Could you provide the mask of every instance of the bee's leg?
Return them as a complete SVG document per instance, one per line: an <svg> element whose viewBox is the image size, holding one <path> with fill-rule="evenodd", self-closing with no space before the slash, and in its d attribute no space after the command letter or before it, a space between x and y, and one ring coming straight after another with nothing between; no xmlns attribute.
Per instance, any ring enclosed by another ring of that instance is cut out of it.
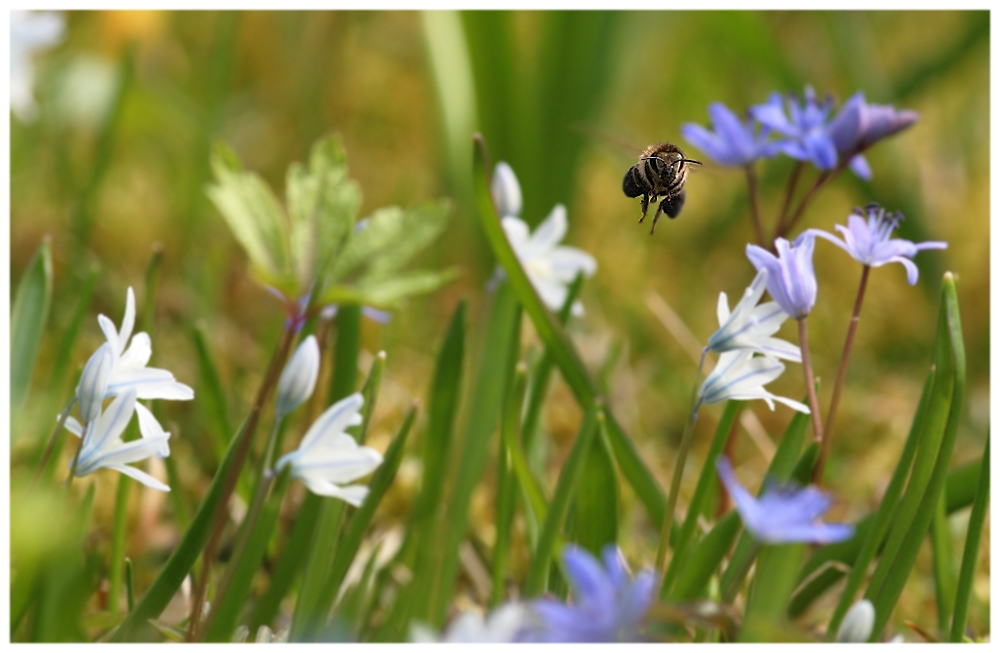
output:
<svg viewBox="0 0 1000 653"><path fill-rule="evenodd" d="M650 233L650 235L653 235L655 227L667 201L666 199L658 205L657 210L654 216Z"/></svg>
<svg viewBox="0 0 1000 653"><path fill-rule="evenodd" d="M643 222L646 216L648 208L649 202L649 195L644 193L641 202L642 216L639 221L639 224Z"/></svg>

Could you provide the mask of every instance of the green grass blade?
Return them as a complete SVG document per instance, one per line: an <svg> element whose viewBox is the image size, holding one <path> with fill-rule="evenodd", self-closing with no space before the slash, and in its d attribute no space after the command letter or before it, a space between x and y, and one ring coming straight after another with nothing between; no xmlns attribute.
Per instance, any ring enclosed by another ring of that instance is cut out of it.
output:
<svg viewBox="0 0 1000 653"><path fill-rule="evenodd" d="M385 351L379 351L373 362L361 391L364 398L364 402L362 410L363 422L357 435L357 441L361 444L365 443L367 435L375 409L381 385L381 381L387 357Z"/></svg>
<svg viewBox="0 0 1000 653"><path fill-rule="evenodd" d="M788 599L795 588L796 579L806 548L804 543L763 546L758 557L756 575L748 598L744 621L738 640L742 642L772 642L779 638L784 625L784 614Z"/></svg>
<svg viewBox="0 0 1000 653"><path fill-rule="evenodd" d="M38 349L47 320L52 296L53 275L50 239L46 237L32 257L17 287L10 317L10 408L12 416L11 424L16 424L26 401L36 361ZM23 430L15 427L11 431L10 446L14 443Z"/></svg>
<svg viewBox="0 0 1000 653"><path fill-rule="evenodd" d="M570 339L551 313L542 303L512 249L501 226L490 194L485 145L478 134L475 139L474 164L474 186L479 217L494 254L507 275L509 282L525 311L531 319L540 337L552 354L564 377L581 406L590 406L597 397L597 389ZM608 410L606 414L609 439L614 455L622 474L629 482L645 506L653 523L662 523L666 508L666 498L632 442Z"/></svg>
<svg viewBox="0 0 1000 653"><path fill-rule="evenodd" d="M116 496L109 572L108 609L111 614L117 614L119 610L119 601L122 578L129 492L131 485L131 479L124 474L120 474Z"/></svg>
<svg viewBox="0 0 1000 653"><path fill-rule="evenodd" d="M565 519L569 504L584 468L584 463L598 428L603 428L598 423L603 420L600 404L595 403L588 411L568 457L560 473L555 492L529 565L523 596L528 598L537 596L545 591L545 584L549 574L549 567L554 551L557 536Z"/></svg>
<svg viewBox="0 0 1000 653"><path fill-rule="evenodd" d="M671 592L671 598L676 601L688 601L701 597L705 592L710 578L720 566L723 559L731 548L742 523L737 512L732 510L723 516L693 550L677 574L676 582Z"/></svg>
<svg viewBox="0 0 1000 653"><path fill-rule="evenodd" d="M417 416L418 406L414 405L407 413L399 430L386 452L382 463L374 473L369 484L369 493L361 507L356 510L348 522L336 553L320 604L323 614L328 614L346 574L356 555L363 539L382 500L392 484L403 458L404 448L410 431Z"/></svg>
<svg viewBox="0 0 1000 653"><path fill-rule="evenodd" d="M246 419L230 442L228 450L188 528L153 582L122 624L111 638L114 642L136 641L144 634L151 634L148 620L158 618L176 592L194 564L205 545L209 536L214 515L225 485L225 480L237 458L237 453L247 425Z"/></svg>
<svg viewBox="0 0 1000 653"><path fill-rule="evenodd" d="M948 521L945 508L946 498L942 492L935 509L935 514L931 521L930 534L938 625L939 631L943 633L948 631L954 607L954 599L956 588L955 571L952 564L952 547Z"/></svg>
<svg viewBox="0 0 1000 653"><path fill-rule="evenodd" d="M514 428L509 429L505 427L502 431L503 446L506 453L509 457L512 471L524 496L527 510L531 513L531 518L540 523L545 520L548 504L540 485L532 474L525 454L517 437L517 432ZM514 409L509 404L507 410L510 411ZM514 384L518 383L518 376L516 375Z"/></svg>
<svg viewBox="0 0 1000 653"><path fill-rule="evenodd" d="M604 430L592 442L584 457L583 468L573 498L566 521L567 538L598 557L605 546L616 543L618 534L618 515L619 493L617 473Z"/></svg>
<svg viewBox="0 0 1000 653"><path fill-rule="evenodd" d="M961 642L965 631L975 571L979 554L979 547L987 512L990 488L990 447L989 434L987 436L977 487L968 526L954 605L954 611L949 638L951 642Z"/></svg>
<svg viewBox="0 0 1000 653"><path fill-rule="evenodd" d="M722 453L731 430L742 405L740 401L728 401L718 424L683 523L677 533L677 538L674 543L672 556L661 587L661 597L668 596L673 581L684 564L688 546L696 528L698 517L703 514L704 504L717 477L715 462L718 456Z"/></svg>
<svg viewBox="0 0 1000 653"><path fill-rule="evenodd" d="M946 272L942 286L942 305L937 363L938 376L935 381L935 394L938 394L937 380L943 377L952 381L942 385L950 391L947 401L946 422L940 437L932 431L923 433L925 438L930 435L929 441L937 440L939 445L933 446L934 456L930 478L922 497L916 498L917 509L896 553L890 552L888 544L880 563L886 562L887 571L884 577L884 584L873 592L875 578L866 596L875 606L876 620L872 638L876 638L886 624L906 582L932 518L942 491L946 491L945 484L960 420L964 394L966 365L954 276ZM922 441L914 466L914 477L920 469L921 457L925 445ZM908 488L901 509L905 508L910 493ZM929 413L935 409L935 398L932 397Z"/></svg>
<svg viewBox="0 0 1000 653"><path fill-rule="evenodd" d="M220 593L216 597L205 631L205 642L227 642L231 640L241 613L249 597L253 579L260 567L271 535L276 527L281 507L291 476L291 466L286 466L275 481L260 516L246 527L253 528L245 547L239 550L229 564L234 566L232 572L227 571L224 587L220 584Z"/></svg>
<svg viewBox="0 0 1000 653"><path fill-rule="evenodd" d="M198 363L200 382L198 393L199 404L203 405L208 412L208 416L215 426L208 429L213 436L212 441L218 461L222 458L227 446L224 435L231 432L227 401L219 373L208 344L208 327L204 321L198 321L192 331L192 336Z"/></svg>
<svg viewBox="0 0 1000 653"><path fill-rule="evenodd" d="M506 443L518 441L521 428L521 416L527 385L527 367L523 362L516 365L513 380L509 387L502 415L500 454L498 458L498 476L496 506L496 534L493 551L491 607L495 607L502 601L506 584L506 574L517 487L517 478L513 469L512 454Z"/></svg>
<svg viewBox="0 0 1000 653"><path fill-rule="evenodd" d="M874 525L863 538L859 531L853 540L863 542L827 630L826 641L831 642L835 639L843 618L855 600L855 596L867 574L869 566L881 544L885 543L885 538L894 517L902 489L910 470L922 432L924 417L934 384L935 371L932 367L928 374L907 439L892 477L874 517Z"/></svg>

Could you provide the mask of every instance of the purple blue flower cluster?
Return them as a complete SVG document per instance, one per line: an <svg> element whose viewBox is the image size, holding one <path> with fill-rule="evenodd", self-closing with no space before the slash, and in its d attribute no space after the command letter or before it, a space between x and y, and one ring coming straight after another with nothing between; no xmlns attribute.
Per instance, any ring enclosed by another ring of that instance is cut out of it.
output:
<svg viewBox="0 0 1000 653"><path fill-rule="evenodd" d="M770 157L780 152L794 159L812 162L819 170L830 171L843 164L864 180L871 179L871 170L862 153L879 140L894 134L916 122L919 114L910 110L898 110L890 105L869 104L861 91L854 95L833 115L834 102L830 97L820 101L811 87L806 87L802 98L773 93L766 103L750 107L747 119L742 120L726 106L717 102L710 105L709 112L714 132L694 123L683 124L681 132L685 139L718 163L727 166L746 166L761 158ZM778 136L773 141L769 138L773 133Z"/></svg>

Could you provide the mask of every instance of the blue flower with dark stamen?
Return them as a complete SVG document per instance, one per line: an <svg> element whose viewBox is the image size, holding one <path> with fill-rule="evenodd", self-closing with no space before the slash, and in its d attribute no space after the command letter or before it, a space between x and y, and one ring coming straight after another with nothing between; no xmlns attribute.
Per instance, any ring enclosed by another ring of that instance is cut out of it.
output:
<svg viewBox="0 0 1000 653"><path fill-rule="evenodd" d="M751 107L750 113L756 121L787 138L776 142L781 151L793 158L803 161L811 161L820 170L830 170L836 166L838 159L838 152L828 128L828 118L832 104L829 99L821 103L817 102L814 91L811 87L806 87L803 99L799 101L791 97L787 98L787 117L783 103L784 97L779 93L773 93L767 103Z"/></svg>
<svg viewBox="0 0 1000 653"><path fill-rule="evenodd" d="M906 268L908 282L912 286L917 282L919 274L918 268L911 260L918 251L930 249L947 249L948 243L941 241L929 241L917 244L907 240L891 238L892 233L904 217L898 212L889 213L882 207L874 203L868 205L864 211L857 207L848 218L848 226L835 225L835 229L842 234L843 240L827 232L814 228L808 231L835 244L846 251L856 260L866 266L877 267L890 263L900 263Z"/></svg>
<svg viewBox="0 0 1000 653"><path fill-rule="evenodd" d="M866 160L860 153L878 141L902 130L916 122L920 116L913 110L896 110L892 105L867 104L863 92L859 91L844 104L829 126L829 131L840 157L850 157L850 168L860 177L867 180L871 178L871 172Z"/></svg>
<svg viewBox="0 0 1000 653"><path fill-rule="evenodd" d="M532 606L545 624L536 635L543 642L602 642L635 641L638 637L639 626L653 599L654 575L644 570L632 578L619 550L611 544L602 552L603 564L585 550L569 544L563 550L563 558L572 592L573 604L566 604L550 599L537 600Z"/></svg>
<svg viewBox="0 0 1000 653"><path fill-rule="evenodd" d="M734 113L721 103L716 102L709 106L709 112L715 131L710 131L699 125L692 123L687 123L682 126L681 133L686 140L721 165L739 167L747 165L760 158L773 156L777 151L775 144L767 141L768 130L764 128L756 135L756 126L752 120L741 121Z"/></svg>
<svg viewBox="0 0 1000 653"><path fill-rule="evenodd" d="M814 486L799 489L792 486L780 487L772 484L767 487L758 499L738 483L730 463L726 457L720 456L716 462L717 471L745 526L755 539L768 544L776 544L796 542L821 543L831 543L848 539L854 535L854 527L849 524L818 522L819 518L828 511L832 504L831 497Z"/></svg>
<svg viewBox="0 0 1000 653"><path fill-rule="evenodd" d="M778 238L775 243L778 256L756 245L748 245L746 251L748 258L757 270L766 269L768 273L767 282L767 289L773 299L792 317L796 319L807 316L816 301L817 285L812 261L815 234L808 229L791 244L785 238Z"/></svg>

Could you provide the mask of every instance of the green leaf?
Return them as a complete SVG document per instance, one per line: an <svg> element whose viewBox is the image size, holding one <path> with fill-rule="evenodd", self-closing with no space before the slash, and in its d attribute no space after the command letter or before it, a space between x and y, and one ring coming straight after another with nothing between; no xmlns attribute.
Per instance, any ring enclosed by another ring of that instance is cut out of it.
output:
<svg viewBox="0 0 1000 653"><path fill-rule="evenodd" d="M357 183L349 179L346 158L339 136L329 136L319 140L313 145L307 167L297 162L290 165L286 180L286 203L291 226L290 235L292 259L297 277L305 284L312 278L323 279L329 266L353 227L361 204L361 191Z"/></svg>
<svg viewBox="0 0 1000 653"><path fill-rule="evenodd" d="M742 523L738 513L732 509L722 517L686 558L683 566L679 568L676 581L671 592L671 598L676 601L689 601L705 595L710 578L720 566L723 559L731 548Z"/></svg>
<svg viewBox="0 0 1000 653"><path fill-rule="evenodd" d="M225 456L188 528L151 585L110 640L117 642L138 640L143 633L148 633L148 620L158 618L179 588L207 542L212 525L212 521L228 475L237 458L237 453L248 422L246 419L231 440Z"/></svg>
<svg viewBox="0 0 1000 653"><path fill-rule="evenodd" d="M232 432L228 415L227 401L217 366L211 354L208 343L207 326L204 321L198 321L192 331L199 371L200 383L198 390L199 405L204 405L213 423L213 427L208 429L211 441L216 452L217 460L221 460L227 447L226 434Z"/></svg>
<svg viewBox="0 0 1000 653"><path fill-rule="evenodd" d="M742 642L765 641L774 641L783 628L784 614L788 599L795 588L797 574L805 552L805 544L763 545L758 558L755 579L748 598L744 621L738 640Z"/></svg>
<svg viewBox="0 0 1000 653"><path fill-rule="evenodd" d="M724 448L742 405L740 401L728 401L718 424L689 506L683 523L677 534L670 563L667 569L661 588L661 597L669 595L673 581L685 563L687 549L696 528L698 517L703 514L704 506L713 484L717 482L716 460Z"/></svg>
<svg viewBox="0 0 1000 653"><path fill-rule="evenodd" d="M619 492L616 470L604 432L599 437L595 438L584 458L583 467L569 511L566 524L567 538L600 558L601 552L605 546L615 544L617 540Z"/></svg>
<svg viewBox="0 0 1000 653"><path fill-rule="evenodd" d="M946 482L948 470L960 420L965 384L965 356L954 276L946 272L942 286L942 308L940 314L936 361L937 369L934 392L929 406L927 424L915 461L911 482L923 471L925 464L931 466L930 478L920 497L908 487L900 508L900 515L892 530L904 530L901 544L892 549L894 531L890 533L890 538L865 597L874 603L876 617L873 638L877 637L886 624L908 578ZM902 519L912 501L916 506L915 513L909 521ZM939 432L936 411L943 410L947 419ZM883 584L877 584L880 570L884 564Z"/></svg>
<svg viewBox="0 0 1000 653"><path fill-rule="evenodd" d="M123 474L119 475L115 506L109 576L109 583L107 603L109 612L116 615L119 611L118 607L124 566L125 533L129 492L131 485L131 479Z"/></svg>
<svg viewBox="0 0 1000 653"><path fill-rule="evenodd" d="M539 336L549 349L578 402L583 407L589 407L597 397L597 389L570 339L551 313L542 303L513 251L500 224L490 193L485 146L481 137L476 134L474 154L474 180L477 208L481 222L494 254L507 275L511 287L534 325ZM666 499L652 474L643 461L631 440L614 418L610 410L606 414L609 441L621 472L644 504L653 523L662 523L666 508Z"/></svg>
<svg viewBox="0 0 1000 653"><path fill-rule="evenodd" d="M521 423L521 416L527 384L527 366L521 362L516 365L513 382L509 385L502 415L501 428L501 443L498 458L498 477L496 495L496 534L493 548L491 608L496 606L503 600L507 579L507 565L516 499L517 478L513 469L512 455L505 443L510 442L518 443Z"/></svg>
<svg viewBox="0 0 1000 653"><path fill-rule="evenodd" d="M10 315L10 402L10 408L13 414L12 424L18 423L18 417L26 401L36 361L38 349L47 320L52 295L53 275L50 240L47 236L36 251L28 265L18 285ZM21 434L22 429L13 428L10 440L11 447Z"/></svg>
<svg viewBox="0 0 1000 653"><path fill-rule="evenodd" d="M288 221L277 199L266 183L255 173L243 170L236 154L223 143L218 143L214 149L211 164L217 182L208 188L208 195L255 266L267 275L291 274Z"/></svg>
<svg viewBox="0 0 1000 653"><path fill-rule="evenodd" d="M969 606L972 592L973 580L979 554L979 547L987 512L990 488L990 439L987 433L985 450L982 457L982 463L968 527L954 605L954 615L952 620L949 641L960 642L965 632Z"/></svg>
<svg viewBox="0 0 1000 653"><path fill-rule="evenodd" d="M946 632L950 624L954 605L954 597L956 589L955 571L952 565L952 551L950 530L945 509L946 499L942 492L937 504L930 528L934 579L935 583L935 594L938 622L938 629L942 632Z"/></svg>
<svg viewBox="0 0 1000 653"><path fill-rule="evenodd" d="M588 411L568 457L561 470L554 495L540 533L539 539L530 562L523 595L527 598L538 596L545 591L545 583L548 577L550 562L555 551L556 537L562 527L570 502L583 471L586 458L598 428L603 428L603 414L600 404L596 402Z"/></svg>
<svg viewBox="0 0 1000 653"><path fill-rule="evenodd" d="M886 536L895 516L900 495L909 472L920 441L926 411L934 385L935 369L931 368L925 381L924 387L902 453L877 511L874 516L874 526L868 530L863 539L859 530L853 539L863 541L827 630L826 641L831 642L835 639L843 618L854 602L857 591L866 577L871 563L880 547L885 541ZM813 563L811 558L807 568Z"/></svg>

